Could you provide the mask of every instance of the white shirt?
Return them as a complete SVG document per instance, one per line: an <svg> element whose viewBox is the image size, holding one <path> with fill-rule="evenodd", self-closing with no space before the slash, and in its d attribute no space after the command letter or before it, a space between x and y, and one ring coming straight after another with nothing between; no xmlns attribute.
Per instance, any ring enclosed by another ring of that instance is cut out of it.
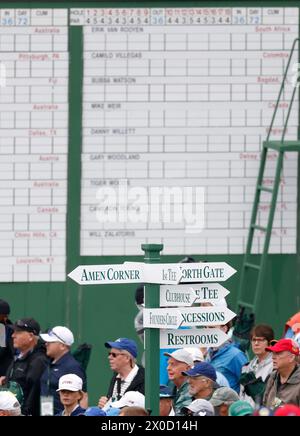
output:
<svg viewBox="0 0 300 436"><path fill-rule="evenodd" d="M125 379L121 378L120 374L117 374L116 379L121 379L120 396L121 397L123 396L125 392L132 382L133 380L136 376L138 372L139 368L136 364L131 371L129 373ZM103 408L103 410L107 410L110 406L111 403L116 401L118 400L117 395L118 397L117 384L117 380L114 385L112 396L108 401Z"/></svg>

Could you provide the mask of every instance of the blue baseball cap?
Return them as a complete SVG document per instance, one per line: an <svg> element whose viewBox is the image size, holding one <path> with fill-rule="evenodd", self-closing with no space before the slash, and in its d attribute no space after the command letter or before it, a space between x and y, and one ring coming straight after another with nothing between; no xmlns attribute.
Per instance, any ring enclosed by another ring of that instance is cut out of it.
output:
<svg viewBox="0 0 300 436"><path fill-rule="evenodd" d="M109 407L106 411L106 415L109 416L119 416L119 415L121 411L121 409L112 407Z"/></svg>
<svg viewBox="0 0 300 436"><path fill-rule="evenodd" d="M172 391L171 388L165 385L160 385L160 398L173 398L174 396Z"/></svg>
<svg viewBox="0 0 300 436"><path fill-rule="evenodd" d="M210 379L215 382L217 377L216 372L214 368L210 363L206 362L198 362L194 367L187 371L183 372L182 371L182 375L193 377L203 376Z"/></svg>
<svg viewBox="0 0 300 436"><path fill-rule="evenodd" d="M98 407L88 407L84 413L85 416L106 416L106 412L105 411Z"/></svg>
<svg viewBox="0 0 300 436"><path fill-rule="evenodd" d="M107 341L109 342L105 342L105 347L109 348L113 348L127 351L135 358L137 357L138 351L136 342L134 340L126 338L120 338L113 342Z"/></svg>

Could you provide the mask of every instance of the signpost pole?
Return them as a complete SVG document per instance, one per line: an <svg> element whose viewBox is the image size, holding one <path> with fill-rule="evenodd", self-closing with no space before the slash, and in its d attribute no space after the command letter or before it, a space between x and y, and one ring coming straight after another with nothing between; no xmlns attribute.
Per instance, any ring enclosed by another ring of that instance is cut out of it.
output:
<svg viewBox="0 0 300 436"><path fill-rule="evenodd" d="M146 409L150 409L152 416L159 416L159 366L160 334L159 329L145 328L145 383L146 405ZM160 284L145 284L145 308L155 308L159 307L160 299ZM144 259L145 263L160 263L160 252L163 248L163 244L142 244L141 247L145 254Z"/></svg>

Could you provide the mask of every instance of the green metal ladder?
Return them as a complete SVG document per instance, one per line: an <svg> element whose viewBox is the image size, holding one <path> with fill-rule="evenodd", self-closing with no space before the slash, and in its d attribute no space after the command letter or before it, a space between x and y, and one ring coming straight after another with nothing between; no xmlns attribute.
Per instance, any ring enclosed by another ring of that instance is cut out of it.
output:
<svg viewBox="0 0 300 436"><path fill-rule="evenodd" d="M296 44L300 42L300 38L296 38L293 43L285 71L270 125L266 139L263 143L259 172L256 187L254 202L252 210L251 221L248 236L246 250L243 262L239 287L238 294L237 304L240 309L245 308L255 314L261 298L263 289L266 267L267 257L270 243L278 193L285 152L300 152L300 140L292 141L285 141L285 136L292 107L296 94L297 87L294 86L280 141L275 141L269 140L272 131L280 101L283 93L288 72ZM268 153L269 150L276 150L278 154L274 183L272 188L263 185L264 172ZM257 224L257 214L262 191L271 194L271 200L269 214L266 228ZM265 233L264 245L259 264L253 263L250 259L255 231L260 231ZM251 296L248 295L252 301L245 301L245 287L249 270L255 270L257 277L256 285L251 292Z"/></svg>

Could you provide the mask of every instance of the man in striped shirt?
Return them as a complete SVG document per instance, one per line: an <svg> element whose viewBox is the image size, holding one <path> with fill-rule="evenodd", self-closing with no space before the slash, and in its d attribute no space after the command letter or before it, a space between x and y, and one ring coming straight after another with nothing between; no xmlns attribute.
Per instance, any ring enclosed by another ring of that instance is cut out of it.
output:
<svg viewBox="0 0 300 436"><path fill-rule="evenodd" d="M126 391L137 391L144 394L144 381L145 377L144 368L136 364L137 353L138 353L136 342L134 340L126 338L120 338L115 341L110 341L105 343L105 347L109 349L108 358L111 369L115 372L111 380L107 395L100 397L98 404L99 407L107 410L112 402L120 400Z"/></svg>

